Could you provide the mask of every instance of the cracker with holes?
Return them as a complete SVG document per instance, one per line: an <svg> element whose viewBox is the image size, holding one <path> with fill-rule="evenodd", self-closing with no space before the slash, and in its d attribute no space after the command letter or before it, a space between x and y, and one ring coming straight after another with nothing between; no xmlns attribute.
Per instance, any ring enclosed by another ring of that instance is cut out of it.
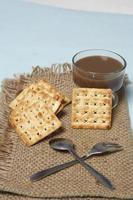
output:
<svg viewBox="0 0 133 200"><path fill-rule="evenodd" d="M15 110L12 111L10 117L10 121L12 126L15 127L16 131L20 137L26 145L30 146L36 143L52 133L61 127L61 123L53 112L48 108L47 108L43 102L38 102L23 110L22 112L18 112Z"/></svg>
<svg viewBox="0 0 133 200"><path fill-rule="evenodd" d="M111 128L112 105L112 90L110 89L105 89L85 88L75 88L73 89L72 106L72 127L75 128L81 128L100 129L107 129Z"/></svg>
<svg viewBox="0 0 133 200"><path fill-rule="evenodd" d="M50 96L58 100L58 99L62 101L62 103L64 102L69 103L70 101L70 99L63 94L52 84L51 84L47 81L43 79L34 84L34 87L41 89L46 92L49 93Z"/></svg>
<svg viewBox="0 0 133 200"><path fill-rule="evenodd" d="M24 110L26 108L39 101L43 101L45 105L49 108L55 113L56 113L56 112L59 108L61 104L61 101L57 100L49 95L49 94L42 90L41 92L41 90L37 90L33 88L30 86L28 87L26 87L10 104L9 107L15 110L16 109L20 111Z"/></svg>
<svg viewBox="0 0 133 200"><path fill-rule="evenodd" d="M60 103L61 101L61 103L57 111L55 112L57 113L61 111L65 106L71 102L71 101L67 96L63 94L53 85L46 81L47 80L41 79L43 80L40 80L34 84L33 84L29 87L35 88L33 89L43 91L53 98L59 101Z"/></svg>
<svg viewBox="0 0 133 200"><path fill-rule="evenodd" d="M70 103L70 99L64 95L56 88L52 85L46 81L45 80L41 80L28 86L11 102L9 106L10 108L20 110L25 108L38 101L39 100L41 100L45 102L46 106L48 106L54 113L58 113L59 111L63 109L63 107L69 103ZM23 104L25 106L20 106Z"/></svg>

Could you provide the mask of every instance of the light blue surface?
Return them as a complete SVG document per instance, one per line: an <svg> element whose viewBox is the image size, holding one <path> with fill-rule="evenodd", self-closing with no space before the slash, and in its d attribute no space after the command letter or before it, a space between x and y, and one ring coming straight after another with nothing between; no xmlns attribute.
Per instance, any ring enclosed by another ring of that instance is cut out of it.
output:
<svg viewBox="0 0 133 200"><path fill-rule="evenodd" d="M99 48L112 50L124 56L127 61L127 72L130 80L133 82L133 16L129 15L111 14L103 14L101 13L73 11L57 8L29 3L21 0L0 0L0 82L6 77L11 77L14 73L27 72L31 71L31 67L34 65L48 65L55 63L71 62L71 59L74 53L80 50L91 48ZM131 83L127 89L129 108L131 122L133 128L133 84Z"/></svg>

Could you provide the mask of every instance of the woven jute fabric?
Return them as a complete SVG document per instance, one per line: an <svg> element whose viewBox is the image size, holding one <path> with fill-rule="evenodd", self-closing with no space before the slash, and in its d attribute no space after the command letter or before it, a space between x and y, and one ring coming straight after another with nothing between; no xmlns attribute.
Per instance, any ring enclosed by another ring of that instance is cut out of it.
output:
<svg viewBox="0 0 133 200"><path fill-rule="evenodd" d="M58 114L59 119L62 121L62 128L32 147L26 147L20 140L14 129L11 128L8 122L8 118L10 111L8 105L16 96L22 90L25 85L39 79L45 78L56 86L67 95L71 98L72 90L75 86L72 79L72 73L71 66L67 64L61 65L54 65L50 68L45 68L35 67L30 75L24 74L9 80L10 79L3 81L2 90L0 98L0 198L4 200L11 199L29 200L34 199L45 199L49 200L64 199L70 200L83 199L90 200L95 199L99 200L101 199L105 200L110 199L133 199L133 141L130 126L126 99L123 91L118 105L113 112L112 128L108 130L71 129L71 104L65 107L63 111ZM37 182L31 182L29 177L39 170L54 166L63 163L72 159L72 157L67 153L57 152L49 147L49 139L59 137L70 138L74 143L77 151L79 155L84 155L95 143L107 141L118 143L124 147L123 151L102 156L92 157L86 161L111 180L116 189L115 191L111 191L106 188L97 182L95 178L88 173L79 163L71 167Z"/></svg>

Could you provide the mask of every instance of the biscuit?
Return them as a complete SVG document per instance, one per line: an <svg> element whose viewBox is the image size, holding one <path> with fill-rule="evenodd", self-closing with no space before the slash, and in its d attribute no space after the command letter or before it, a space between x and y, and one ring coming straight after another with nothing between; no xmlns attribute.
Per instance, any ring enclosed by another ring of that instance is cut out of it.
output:
<svg viewBox="0 0 133 200"><path fill-rule="evenodd" d="M27 107L41 99L42 100L45 102L46 102L46 104L54 113L58 113L60 111L69 103L70 103L70 99L63 94L55 87L51 84L44 80L41 80L28 86L10 103L9 107L13 109L21 110L22 106L20 109L19 106L21 104L23 104L23 107Z"/></svg>
<svg viewBox="0 0 133 200"><path fill-rule="evenodd" d="M56 116L50 109L46 107L44 103L39 101L36 103L31 105L31 106L20 112L18 112L15 110L12 111L10 117L10 121L12 126L16 128L15 129L19 136L22 140L27 146L30 146L36 143L52 133L61 127L61 123Z"/></svg>
<svg viewBox="0 0 133 200"><path fill-rule="evenodd" d="M10 103L9 107L16 110L16 109L20 111L25 109L26 108L39 101L43 101L45 105L49 108L55 113L57 111L61 104L61 102L52 97L47 93L45 91L39 90L39 91L34 88L30 86L28 87L26 87L14 100Z"/></svg>
<svg viewBox="0 0 133 200"><path fill-rule="evenodd" d="M47 93L52 97L57 100L61 102L60 107L56 113L60 112L65 106L71 102L71 100L65 95L60 92L59 89L58 89L52 84L51 84L45 80L43 79L39 81L38 82L34 84L33 83L31 87L35 87L33 88L43 91Z"/></svg>
<svg viewBox="0 0 133 200"><path fill-rule="evenodd" d="M81 128L100 129L107 129L111 128L111 124L112 106L112 90L110 89L104 89L86 88L75 88L73 89L72 106L72 127L75 128Z"/></svg>

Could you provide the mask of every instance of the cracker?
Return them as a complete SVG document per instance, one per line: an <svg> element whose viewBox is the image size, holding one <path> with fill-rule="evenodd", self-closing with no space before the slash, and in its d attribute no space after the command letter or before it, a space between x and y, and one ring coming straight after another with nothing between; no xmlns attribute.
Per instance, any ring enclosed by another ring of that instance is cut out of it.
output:
<svg viewBox="0 0 133 200"><path fill-rule="evenodd" d="M70 103L70 99L64 95L55 87L51 84L44 80L41 80L28 86L10 103L9 107L13 109L19 109L19 104L23 102L25 105L26 103L26 107L29 106L37 101L37 99L41 99L45 101L45 99L47 103L46 103L49 108L51 108L54 113L58 113L61 110L69 103Z"/></svg>
<svg viewBox="0 0 133 200"><path fill-rule="evenodd" d="M61 110L63 110L64 107L70 103L71 103L71 101L68 97L64 96L64 100L61 104L56 112L57 115Z"/></svg>
<svg viewBox="0 0 133 200"><path fill-rule="evenodd" d="M38 101L43 101L45 105L49 108L55 113L57 111L61 104L61 102L57 100L54 98L53 98L47 93L45 91L39 90L36 89L31 86L30 86L28 87L27 87L12 101L9 106L10 107L13 109L16 109L20 111L25 109L26 108L30 106Z"/></svg>
<svg viewBox="0 0 133 200"><path fill-rule="evenodd" d="M15 127L16 131L20 137L26 145L30 146L36 143L52 133L58 129L61 125L61 123L56 116L49 108L45 107L44 103L42 102L37 102L21 112L18 112L14 110L11 113L10 117L10 121L12 126Z"/></svg>
<svg viewBox="0 0 133 200"><path fill-rule="evenodd" d="M110 89L104 89L86 88L75 88L73 89L72 106L72 127L75 128L82 128L101 129L107 129L111 128L111 124L112 106L112 90Z"/></svg>
<svg viewBox="0 0 133 200"><path fill-rule="evenodd" d="M30 85L29 88L33 89L37 91L43 91L53 98L61 102L63 101L63 98L61 94L57 89L58 88L56 88L52 85L43 79L44 80L41 80L37 82Z"/></svg>
<svg viewBox="0 0 133 200"><path fill-rule="evenodd" d="M59 89L58 89L52 84L51 84L45 80L43 79L34 84L32 84L32 88L33 87L37 89L45 91L47 93L52 97L61 102L61 103L60 107L56 113L60 112L65 106L71 102L71 100L65 95L60 92Z"/></svg>

